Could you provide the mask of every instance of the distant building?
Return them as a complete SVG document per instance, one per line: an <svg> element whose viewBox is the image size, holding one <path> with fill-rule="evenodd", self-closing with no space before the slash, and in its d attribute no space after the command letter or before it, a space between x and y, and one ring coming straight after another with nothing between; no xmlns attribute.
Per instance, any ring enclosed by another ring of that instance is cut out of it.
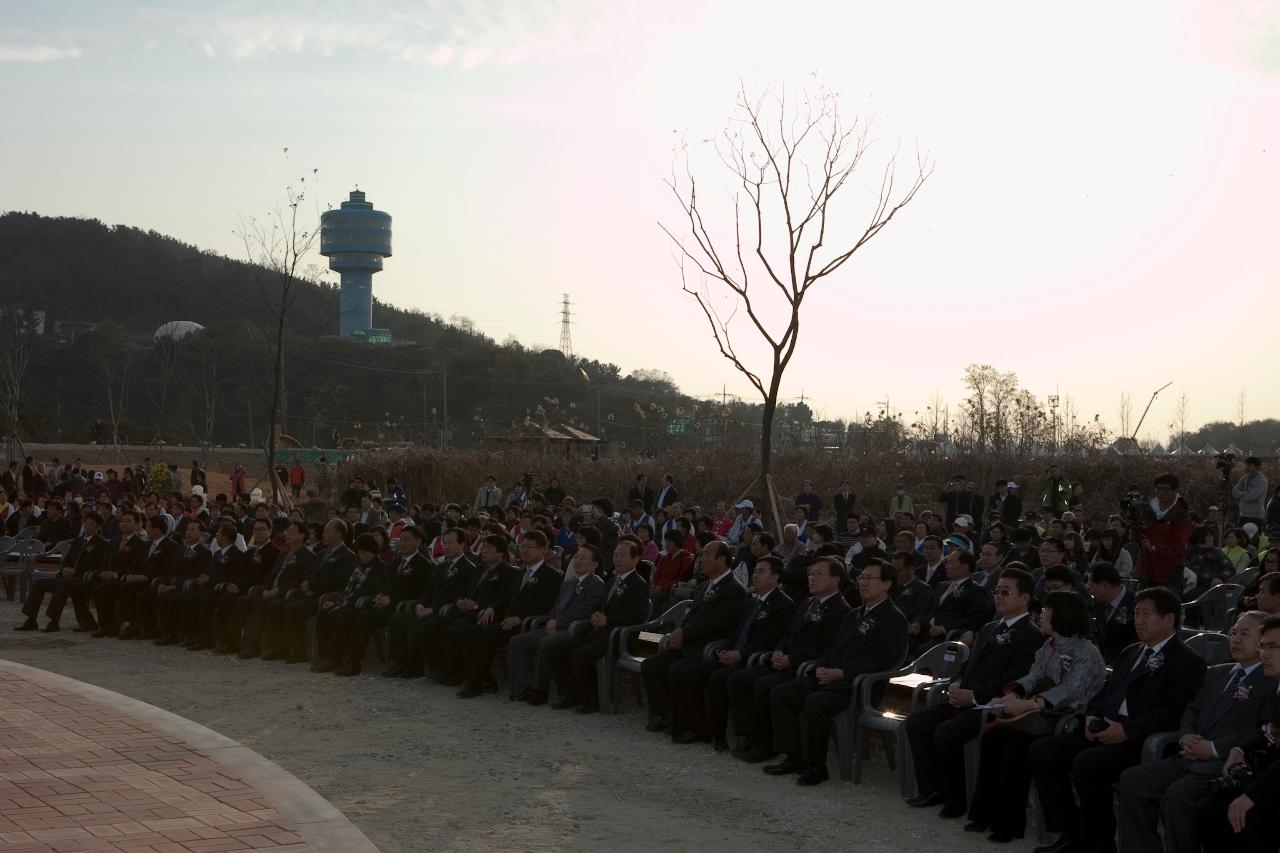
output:
<svg viewBox="0 0 1280 853"><path fill-rule="evenodd" d="M391 215L375 210L362 191L354 190L339 209L324 212L321 217L320 254L329 258L329 267L341 275L339 333L343 337L371 331L379 334L361 336L371 342L387 330L372 330L372 275L383 269L383 259L392 255L391 240Z"/></svg>

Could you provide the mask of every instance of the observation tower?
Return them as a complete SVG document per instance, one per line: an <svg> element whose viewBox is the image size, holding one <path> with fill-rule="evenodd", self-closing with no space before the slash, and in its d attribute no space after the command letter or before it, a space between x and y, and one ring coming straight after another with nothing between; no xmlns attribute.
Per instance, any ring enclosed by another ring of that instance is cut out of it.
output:
<svg viewBox="0 0 1280 853"><path fill-rule="evenodd" d="M365 332L372 328L372 275L383 269L383 259L391 256L391 215L382 211L375 210L362 191L354 189L339 209L326 211L321 216L320 254L329 258L329 268L341 275L339 330L340 335L349 336Z"/></svg>

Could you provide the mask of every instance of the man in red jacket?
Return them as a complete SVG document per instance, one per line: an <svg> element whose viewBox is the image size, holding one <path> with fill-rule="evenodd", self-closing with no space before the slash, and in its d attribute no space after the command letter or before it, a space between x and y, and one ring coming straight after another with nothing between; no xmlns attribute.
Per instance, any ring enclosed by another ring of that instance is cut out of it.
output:
<svg viewBox="0 0 1280 853"><path fill-rule="evenodd" d="M1178 492L1179 482L1174 474L1162 474L1154 480L1155 495L1150 505L1151 509L1141 528L1137 574L1145 586L1166 586L1181 598L1183 586L1181 572L1186 548L1194 527L1185 501Z"/></svg>

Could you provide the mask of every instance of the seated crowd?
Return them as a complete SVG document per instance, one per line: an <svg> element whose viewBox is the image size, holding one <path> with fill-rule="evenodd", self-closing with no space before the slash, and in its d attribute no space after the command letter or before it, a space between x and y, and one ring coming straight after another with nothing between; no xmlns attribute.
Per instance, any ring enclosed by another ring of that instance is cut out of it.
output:
<svg viewBox="0 0 1280 853"><path fill-rule="evenodd" d="M775 540L750 499L704 511L683 504L671 476L655 491L639 477L620 514L605 497L578 504L553 479L541 491L524 481L505 494L491 477L470 505L404 505L355 477L322 523L267 503L192 495L6 496L0 514L9 534L71 544L57 570L33 579L16 631L58 631L68 599L80 633L300 664L342 677L358 676L376 639L390 679L427 679L469 700L499 690L495 659L504 664L510 701L587 715L600 710L600 664L623 639L613 629L664 626L661 613L679 602L684 614L654 647L632 635L647 716L646 730L682 745L703 744L805 787L828 780L828 749L836 720L856 700L860 677L894 670L945 643L967 646L965 664L934 701L902 721L918 792L907 801L1001 844L1025 836L1028 796L1034 789L1052 840L1037 852L1276 850L1280 842L1280 698L1280 552L1266 546L1280 531L1228 527L1220 518L1196 519L1171 474L1155 479L1155 497L1090 529L1079 494L1050 469L1044 503L1048 525L1022 506L1012 481L981 500L958 475L938 499L943 511L921 510L899 489L887 518L864 517L847 486L834 496L834 525L808 483L796 498L791 521ZM1179 633L1188 602L1245 571L1257 571L1228 628L1231 662L1208 666ZM1144 742L1159 733L1174 733L1166 750L1144 758ZM976 774L965 752L976 741Z"/></svg>

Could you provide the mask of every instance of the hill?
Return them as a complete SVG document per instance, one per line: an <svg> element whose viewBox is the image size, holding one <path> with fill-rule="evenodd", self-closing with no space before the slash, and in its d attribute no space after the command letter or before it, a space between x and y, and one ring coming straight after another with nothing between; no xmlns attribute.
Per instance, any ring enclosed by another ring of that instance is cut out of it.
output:
<svg viewBox="0 0 1280 853"><path fill-rule="evenodd" d="M251 264L209 253L162 234L91 220L10 213L0 216L0 292L7 294L6 304L45 312L45 333L37 340L22 402L21 435L33 440L104 438L115 422L122 438L137 442L261 444L270 396L270 352L264 333L263 287L270 288L269 273ZM624 375L618 366L587 359L567 360L557 351L532 351L511 340L500 345L465 322L454 325L437 316L375 302L374 326L390 329L398 345L369 345L337 337L336 287L308 281L290 318L286 356L285 429L307 445L332 446L332 436L389 442L435 440L447 429L451 446L472 444L531 419L552 425L568 422L594 433L598 419L606 440L639 450L676 440L713 411L682 394L665 374L646 370ZM207 329L177 343L153 341L154 330L171 320L195 321ZM752 409L715 407L714 422L720 433L749 425Z"/></svg>

